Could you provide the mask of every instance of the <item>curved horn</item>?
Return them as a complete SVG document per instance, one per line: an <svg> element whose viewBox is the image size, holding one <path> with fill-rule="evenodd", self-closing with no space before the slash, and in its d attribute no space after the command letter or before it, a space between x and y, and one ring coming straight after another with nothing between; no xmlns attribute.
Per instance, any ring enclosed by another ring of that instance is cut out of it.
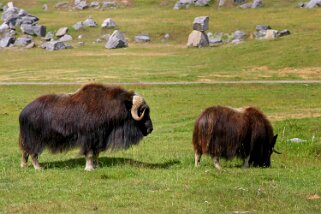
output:
<svg viewBox="0 0 321 214"><path fill-rule="evenodd" d="M271 150L277 154L283 154L277 151L273 148L273 149Z"/></svg>
<svg viewBox="0 0 321 214"><path fill-rule="evenodd" d="M136 95L134 95L133 98L131 112L131 114L134 120L139 121L141 121L142 120L144 116L145 110L143 112L140 117L139 115L138 117L138 110L141 105L144 104L144 100L143 97Z"/></svg>

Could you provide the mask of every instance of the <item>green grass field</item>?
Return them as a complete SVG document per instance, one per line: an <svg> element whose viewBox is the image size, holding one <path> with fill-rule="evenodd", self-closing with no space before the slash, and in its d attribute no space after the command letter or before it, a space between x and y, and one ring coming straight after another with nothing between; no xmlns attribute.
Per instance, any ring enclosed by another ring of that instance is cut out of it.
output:
<svg viewBox="0 0 321 214"><path fill-rule="evenodd" d="M137 146L124 151L101 153L99 160L100 167L91 172L84 172L85 161L77 149L54 155L46 151L39 157L44 169L36 172L31 165L25 169L20 169L20 152L18 146L18 116L23 107L41 94L71 92L79 88L81 84L55 85L0 85L0 213L238 213L320 213L321 207L321 146L321 84L206 84L214 81L263 80L321 80L320 8L309 10L294 7L300 1L288 0L266 0L263 8L255 10L241 10L237 8L216 8L217 1L213 2L210 7L173 11L174 0L143 0L129 1L131 5L113 10L57 11L52 6L59 1L32 0L28 1L15 1L16 5L39 17L41 23L53 31L63 26L70 26L91 16L100 24L105 18L112 17L129 39L129 48L110 51L104 48L104 43L93 43L99 36L113 31L103 31L99 28L77 32L70 30L75 39L81 33L86 46L77 47L77 38L71 43L75 49L52 52L47 52L39 48L29 49L16 48L0 49L0 82L48 82L85 83L94 81L106 83L169 82L204 82L204 84L153 85L141 84L123 84L124 88L137 91L144 96L151 109L154 131ZM223 170L219 172L214 169L211 159L203 155L200 168L195 168L192 144L192 134L194 121L205 108L212 105L223 105L237 107L252 105L259 107L269 118L278 137L276 148L282 155L272 154L272 167L265 169L257 168L241 169L242 160L222 161ZM185 45L195 16L210 15L210 31L231 33L239 28L249 34L254 31L257 24L268 24L279 30L288 28L292 35L272 41L258 41L248 38L244 44L198 49L187 49ZM132 37L141 32L149 32L153 40L149 44L135 44ZM171 39L166 42L161 42L163 33L171 33ZM43 12L41 8L42 3L49 3L49 12ZM290 143L291 138L304 139L303 143Z"/></svg>

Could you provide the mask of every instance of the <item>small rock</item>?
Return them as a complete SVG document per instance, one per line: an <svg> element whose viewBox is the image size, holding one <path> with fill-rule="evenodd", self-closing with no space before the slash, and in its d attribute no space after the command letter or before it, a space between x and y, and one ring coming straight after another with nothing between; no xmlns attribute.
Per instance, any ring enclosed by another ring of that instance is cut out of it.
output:
<svg viewBox="0 0 321 214"><path fill-rule="evenodd" d="M69 3L67 2L58 2L55 6L55 8L60 9L67 9L69 5Z"/></svg>
<svg viewBox="0 0 321 214"><path fill-rule="evenodd" d="M110 37L108 41L105 46L105 48L109 49L122 48L127 47L128 45L128 44L123 33L117 30L115 30Z"/></svg>
<svg viewBox="0 0 321 214"><path fill-rule="evenodd" d="M201 17L197 17L194 19L193 26L193 30L201 31L205 31L208 30L209 17L207 16L199 16Z"/></svg>
<svg viewBox="0 0 321 214"><path fill-rule="evenodd" d="M251 8L256 8L261 7L263 3L262 0L253 0L253 2L251 6Z"/></svg>
<svg viewBox="0 0 321 214"><path fill-rule="evenodd" d="M84 28L84 26L83 22L79 21L81 22L78 22L72 26L74 30L78 31L79 30L83 28Z"/></svg>
<svg viewBox="0 0 321 214"><path fill-rule="evenodd" d="M52 42L47 42L42 45L42 48L47 50L49 51L53 51L57 50L66 49L72 48L72 46L68 45L63 42L59 41L50 41Z"/></svg>
<svg viewBox="0 0 321 214"><path fill-rule="evenodd" d="M68 31L68 27L61 27L61 29L60 27L56 33L56 36L59 37L61 37L65 35Z"/></svg>
<svg viewBox="0 0 321 214"><path fill-rule="evenodd" d="M94 19L90 18L86 19L84 22L83 20L83 25L87 27L96 27L97 25L96 21Z"/></svg>
<svg viewBox="0 0 321 214"><path fill-rule="evenodd" d="M306 140L303 140L299 138L293 138L288 141L295 143L299 143L306 142Z"/></svg>
<svg viewBox="0 0 321 214"><path fill-rule="evenodd" d="M91 2L89 6L92 8L99 9L100 7L100 2L94 1L95 2Z"/></svg>
<svg viewBox="0 0 321 214"><path fill-rule="evenodd" d="M0 48L3 48L11 46L13 43L14 45L15 39L14 37L7 36L9 37L0 38Z"/></svg>
<svg viewBox="0 0 321 214"><path fill-rule="evenodd" d="M237 30L237 32L236 30L233 34L233 39L236 40L244 40L246 36L246 33L242 31Z"/></svg>
<svg viewBox="0 0 321 214"><path fill-rule="evenodd" d="M143 43L150 42L150 38L148 34L142 34L135 36L135 42L139 43Z"/></svg>
<svg viewBox="0 0 321 214"><path fill-rule="evenodd" d="M116 27L116 23L110 18L108 18L104 20L101 26L103 28L108 28L106 29L115 28Z"/></svg>
<svg viewBox="0 0 321 214"><path fill-rule="evenodd" d="M188 38L187 47L204 47L209 46L209 41L207 35L203 32L194 30L194 31L191 32Z"/></svg>
<svg viewBox="0 0 321 214"><path fill-rule="evenodd" d="M246 4L241 4L239 7L243 9L248 9L252 7L252 3L244 3Z"/></svg>
<svg viewBox="0 0 321 214"><path fill-rule="evenodd" d="M71 41L73 40L72 36L68 34L63 35L62 37L60 37L58 41L64 42Z"/></svg>
<svg viewBox="0 0 321 214"><path fill-rule="evenodd" d="M114 8L117 6L116 2L112 1L106 1L102 3L102 7L103 9Z"/></svg>
<svg viewBox="0 0 321 214"><path fill-rule="evenodd" d="M256 27L256 31L260 31L264 30L265 31L270 29L272 28L268 25L257 25Z"/></svg>
<svg viewBox="0 0 321 214"><path fill-rule="evenodd" d="M28 45L29 45L32 41L33 43L32 38L31 36L24 36L17 38L15 41L14 46L23 47L27 46Z"/></svg>
<svg viewBox="0 0 321 214"><path fill-rule="evenodd" d="M48 41L49 41L53 40L55 35L54 34L53 32L48 32L44 38L43 39L43 40Z"/></svg>

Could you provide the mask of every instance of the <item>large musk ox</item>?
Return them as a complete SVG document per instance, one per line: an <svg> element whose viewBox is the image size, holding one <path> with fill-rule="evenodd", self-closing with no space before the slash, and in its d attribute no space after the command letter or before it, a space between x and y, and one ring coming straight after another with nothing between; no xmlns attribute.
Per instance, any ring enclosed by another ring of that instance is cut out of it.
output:
<svg viewBox="0 0 321 214"><path fill-rule="evenodd" d="M244 161L242 166L247 167L251 166L258 167L270 167L270 158L273 151L279 153L274 150L274 146L276 142L277 135L274 136L272 126L264 114L254 107L250 107L235 109L228 107L214 106L206 109L195 122L193 137L193 143L195 155L195 166L199 166L200 159L202 154L208 154L212 157L215 168L219 170L221 169L219 158L231 159L235 157L239 157Z"/></svg>
<svg viewBox="0 0 321 214"><path fill-rule="evenodd" d="M22 111L19 118L20 130L19 144L22 151L21 167L27 166L28 155L31 156L33 165L35 169L41 169L38 160L39 155L46 147L53 153L64 151L74 147L80 147L81 154L85 155L86 159L86 163L85 170L89 171L94 169L94 161L98 158L99 152L109 149L126 149L135 144L138 144L142 138L152 132L153 128L151 119L149 114L150 110L148 105L141 96L118 87L110 87L99 84L87 84L74 93L68 94L52 94L41 96L26 106Z"/></svg>

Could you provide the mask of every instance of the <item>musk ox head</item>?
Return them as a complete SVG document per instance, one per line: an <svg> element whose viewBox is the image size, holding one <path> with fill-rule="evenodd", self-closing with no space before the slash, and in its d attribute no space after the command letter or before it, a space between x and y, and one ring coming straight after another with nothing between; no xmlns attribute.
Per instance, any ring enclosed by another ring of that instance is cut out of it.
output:
<svg viewBox="0 0 321 214"><path fill-rule="evenodd" d="M255 153L253 152L251 156L250 163L250 164L252 163L254 167L270 167L271 165L271 156L273 152L280 154L278 151L274 150L274 146L278 135L276 135L271 139L266 140L270 142L269 144L262 144L258 146L261 148L257 148L256 152Z"/></svg>
<svg viewBox="0 0 321 214"><path fill-rule="evenodd" d="M153 128L152 122L149 114L150 110L143 97L139 96L140 95L135 94L132 99L132 106L130 111L131 113L132 118L137 122L139 127L142 132L143 135L146 136L152 132Z"/></svg>

